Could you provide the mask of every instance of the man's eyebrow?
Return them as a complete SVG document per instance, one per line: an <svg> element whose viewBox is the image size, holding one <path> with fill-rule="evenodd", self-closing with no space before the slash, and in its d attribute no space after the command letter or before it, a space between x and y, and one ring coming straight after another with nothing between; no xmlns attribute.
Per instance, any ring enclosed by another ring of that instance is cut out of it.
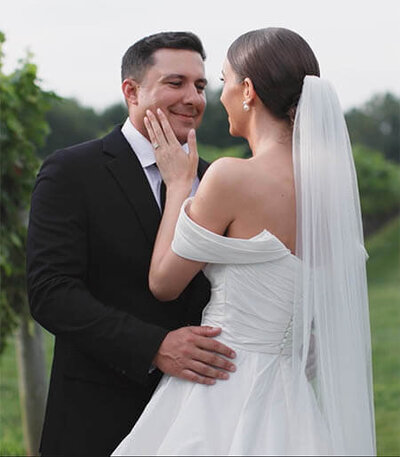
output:
<svg viewBox="0 0 400 457"><path fill-rule="evenodd" d="M169 74L162 76L162 80L171 79L184 79L184 75L171 73L172 74Z"/></svg>
<svg viewBox="0 0 400 457"><path fill-rule="evenodd" d="M185 79L186 77L187 76L180 74L176 74L173 73L165 75L160 79L163 81L170 79ZM198 82L202 83L205 85L209 84L206 78L200 78L195 81Z"/></svg>

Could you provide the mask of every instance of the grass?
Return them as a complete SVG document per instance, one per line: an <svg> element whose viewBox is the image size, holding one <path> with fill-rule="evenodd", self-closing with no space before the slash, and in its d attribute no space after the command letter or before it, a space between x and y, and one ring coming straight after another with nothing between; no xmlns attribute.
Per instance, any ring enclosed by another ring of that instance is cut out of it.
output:
<svg viewBox="0 0 400 457"><path fill-rule="evenodd" d="M5 351L0 357L0 456L21 456L26 455L23 437L22 426L22 419L18 391L18 378L16 358L15 341L11 338ZM50 369L54 343L54 339L52 335L45 331L44 334L45 338L46 356L48 374L50 374Z"/></svg>
<svg viewBox="0 0 400 457"><path fill-rule="evenodd" d="M378 456L400 456L400 356L400 235L400 218L396 218L376 234L369 238L366 243L370 258L367 264L373 349L374 382ZM6 350L0 358L0 456L25 455L21 425L21 416L18 395L18 385L14 343L12 339ZM50 364L53 341L51 336L46 334L47 357Z"/></svg>
<svg viewBox="0 0 400 457"><path fill-rule="evenodd" d="M387 456L400 456L400 256L400 217L385 226L383 230L368 240L367 247L370 257L368 264L368 274L373 353L374 383L378 455Z"/></svg>
<svg viewBox="0 0 400 457"><path fill-rule="evenodd" d="M24 455L23 438L21 422L21 415L18 394L18 383L15 353L15 345L10 341L5 351L0 358L0 455Z"/></svg>

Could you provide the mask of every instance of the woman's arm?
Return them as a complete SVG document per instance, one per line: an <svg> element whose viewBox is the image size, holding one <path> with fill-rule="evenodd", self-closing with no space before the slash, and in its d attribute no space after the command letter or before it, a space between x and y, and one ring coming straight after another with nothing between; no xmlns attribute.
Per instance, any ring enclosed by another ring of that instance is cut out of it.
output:
<svg viewBox="0 0 400 457"><path fill-rule="evenodd" d="M172 252L171 246L180 210L185 199L190 195L192 184L197 172L198 157L194 130L190 131L188 136L189 154L186 154L177 140L164 114L158 109L159 122L153 114L149 111L145 124L148 130L151 142L160 146L155 149L156 160L167 189L166 202L161 222L154 247L149 276L149 285L152 292L158 300L168 301L177 298L199 271L204 267L205 263L185 259ZM228 190L226 175L221 173L223 159L216 162L208 169L201 183L190 208L188 214L195 222L216 233L223 234L232 220L232 199Z"/></svg>

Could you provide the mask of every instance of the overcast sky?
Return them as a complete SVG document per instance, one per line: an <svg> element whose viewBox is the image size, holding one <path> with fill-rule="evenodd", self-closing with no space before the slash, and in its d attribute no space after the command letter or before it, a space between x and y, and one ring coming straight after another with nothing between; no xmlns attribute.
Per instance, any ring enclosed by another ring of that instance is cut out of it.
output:
<svg viewBox="0 0 400 457"><path fill-rule="evenodd" d="M219 87L220 70L229 44L239 35L249 30L271 26L279 26L289 28L301 34L309 43L319 59L322 76L331 80L336 86L344 109L362 104L377 92L391 91L400 97L400 0L239 0L205 0L201 1L165 0L0 0L0 28L6 35L4 72L14 69L19 58L23 57L28 49L32 52L44 87L64 97L75 97L83 104L100 110L112 104L123 100L120 89L120 63L122 55L131 44L146 35L160 31L189 30L199 35L207 51L206 74L212 87Z"/></svg>

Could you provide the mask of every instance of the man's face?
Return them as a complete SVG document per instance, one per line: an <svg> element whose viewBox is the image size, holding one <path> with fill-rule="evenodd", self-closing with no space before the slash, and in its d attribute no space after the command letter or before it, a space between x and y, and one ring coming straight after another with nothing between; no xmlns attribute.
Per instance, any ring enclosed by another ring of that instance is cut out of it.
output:
<svg viewBox="0 0 400 457"><path fill-rule="evenodd" d="M128 100L130 111L130 117L136 127L144 136L149 137L143 122L147 108L156 113L156 108L161 108L166 115L180 143L185 143L190 129L199 127L206 106L205 91L206 81L204 73L204 65L200 54L189 50L167 49L159 49L153 54L154 64L148 68L141 82L137 83L135 96L132 100Z"/></svg>

